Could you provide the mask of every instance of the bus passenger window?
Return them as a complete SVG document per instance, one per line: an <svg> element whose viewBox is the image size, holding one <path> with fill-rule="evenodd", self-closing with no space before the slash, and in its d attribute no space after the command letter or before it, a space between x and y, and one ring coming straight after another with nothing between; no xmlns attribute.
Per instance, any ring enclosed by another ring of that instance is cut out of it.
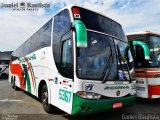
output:
<svg viewBox="0 0 160 120"><path fill-rule="evenodd" d="M71 23L70 18L69 11L67 10L65 10L57 14L54 18L53 33L53 43L52 43L54 47L53 48L53 55L57 69L59 70L57 71L60 71L59 67L60 63L60 56L61 58L60 53L60 49L59 49L61 44L60 41L61 41L61 37L68 31L69 31L71 27L70 26Z"/></svg>

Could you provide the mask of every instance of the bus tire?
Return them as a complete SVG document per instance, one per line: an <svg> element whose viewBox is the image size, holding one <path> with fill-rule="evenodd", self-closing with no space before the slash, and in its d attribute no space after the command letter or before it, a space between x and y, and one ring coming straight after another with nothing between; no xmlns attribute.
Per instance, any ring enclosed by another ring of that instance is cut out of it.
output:
<svg viewBox="0 0 160 120"><path fill-rule="evenodd" d="M7 79L8 77L9 76L5 73L2 73L1 76L2 79Z"/></svg>
<svg viewBox="0 0 160 120"><path fill-rule="evenodd" d="M50 113L52 113L53 107L52 109L52 105L48 103L48 89L46 84L44 84L42 89L41 96L41 100L43 107L45 111L45 112Z"/></svg>
<svg viewBox="0 0 160 120"><path fill-rule="evenodd" d="M16 77L12 78L12 87L14 90L18 90L18 88L15 83L16 79L14 78Z"/></svg>

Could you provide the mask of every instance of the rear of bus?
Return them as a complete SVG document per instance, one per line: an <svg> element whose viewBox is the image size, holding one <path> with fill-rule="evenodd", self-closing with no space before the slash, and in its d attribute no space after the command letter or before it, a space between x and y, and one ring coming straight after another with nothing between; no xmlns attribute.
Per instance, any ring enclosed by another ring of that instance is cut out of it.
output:
<svg viewBox="0 0 160 120"><path fill-rule="evenodd" d="M145 56L144 49L141 47L143 46L132 46L132 52L134 57L135 65L135 72L136 82L137 96L143 98L150 98L148 99L156 98L160 98L160 68L159 70L160 64L160 34L154 33L147 31L143 32L131 33L126 34L131 45L134 40L142 42L142 44L146 44L149 50L150 58L149 60L146 60L144 56Z"/></svg>
<svg viewBox="0 0 160 120"><path fill-rule="evenodd" d="M78 29L73 29L73 33L75 42L76 43L74 55L74 84L72 110L72 115L79 114L85 114L102 112L113 109L129 106L135 102L135 96L136 92L135 87L135 81L131 75L133 71L133 59L131 53L129 44L128 44L124 33L120 24L104 16L86 9L79 7L72 7L73 23L76 21L80 21L80 24L84 24L86 31L87 40L79 41L79 35L84 36L83 32L78 33Z"/></svg>

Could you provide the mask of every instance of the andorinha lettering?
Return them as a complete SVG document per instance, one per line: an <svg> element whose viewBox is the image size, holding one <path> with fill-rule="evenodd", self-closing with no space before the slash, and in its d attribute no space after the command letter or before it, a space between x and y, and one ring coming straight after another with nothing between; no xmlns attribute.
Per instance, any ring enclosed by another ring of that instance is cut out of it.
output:
<svg viewBox="0 0 160 120"><path fill-rule="evenodd" d="M105 90L112 89L110 90L117 89L129 89L129 86L113 86L109 87L111 86L107 86L103 89Z"/></svg>

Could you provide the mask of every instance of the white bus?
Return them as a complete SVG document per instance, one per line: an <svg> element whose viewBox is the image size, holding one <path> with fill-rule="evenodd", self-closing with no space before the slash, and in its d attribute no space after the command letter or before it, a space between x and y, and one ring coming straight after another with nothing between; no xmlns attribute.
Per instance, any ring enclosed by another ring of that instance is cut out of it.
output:
<svg viewBox="0 0 160 120"><path fill-rule="evenodd" d="M128 33L127 36L129 41L132 45L131 44L132 52L134 57L135 65L135 77L137 82L136 86L137 90L137 96L143 98L150 98L148 99L156 98L160 98L160 34L151 32L150 31L146 31L144 32ZM141 42L141 44L146 45L146 51L148 48L149 53L149 55L148 53L150 59L145 59L144 55L145 53L145 52L142 46L136 46L136 47L131 43L134 41Z"/></svg>
<svg viewBox="0 0 160 120"><path fill-rule="evenodd" d="M133 61L127 40L120 24L103 15L81 7L75 6L69 6L62 9L56 14L44 25L25 42L13 52L10 65L10 71L9 80L14 88L20 88L41 99L45 112L51 112L56 107L70 114L75 115L91 114L128 106L134 103L136 98L135 81L131 75L133 71Z"/></svg>

